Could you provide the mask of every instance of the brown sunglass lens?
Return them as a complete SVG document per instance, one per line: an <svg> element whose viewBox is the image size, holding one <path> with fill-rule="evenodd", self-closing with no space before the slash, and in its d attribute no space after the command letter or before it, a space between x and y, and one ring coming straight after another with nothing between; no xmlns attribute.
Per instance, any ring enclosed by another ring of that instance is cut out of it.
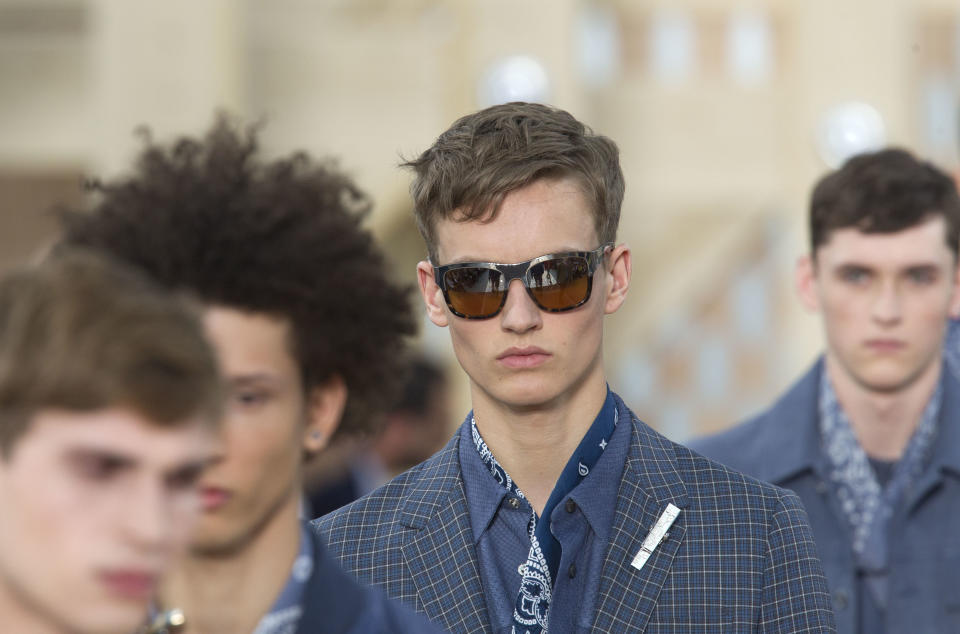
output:
<svg viewBox="0 0 960 634"><path fill-rule="evenodd" d="M586 300L589 287L589 270L587 261L580 257L566 257L545 261L531 268L527 275L528 284L535 299L545 310L565 310L578 306Z"/></svg>
<svg viewBox="0 0 960 634"><path fill-rule="evenodd" d="M447 271L444 278L448 301L453 310L468 317L482 317L495 314L500 308L505 290L501 290L500 280L501 276L499 272L491 269L473 268L462 268Z"/></svg>

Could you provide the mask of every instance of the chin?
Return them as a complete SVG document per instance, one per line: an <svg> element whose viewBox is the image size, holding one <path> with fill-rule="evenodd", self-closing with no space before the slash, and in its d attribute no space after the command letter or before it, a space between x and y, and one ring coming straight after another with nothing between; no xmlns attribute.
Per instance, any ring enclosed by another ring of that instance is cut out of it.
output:
<svg viewBox="0 0 960 634"><path fill-rule="evenodd" d="M539 382L518 385L502 386L494 392L495 399L515 409L536 409L547 405L556 400L564 392L555 386L549 386Z"/></svg>
<svg viewBox="0 0 960 634"><path fill-rule="evenodd" d="M864 374L859 382L872 391L882 393L895 393L910 386L915 380L919 373L915 372L906 372L900 369L894 370L888 369L881 371L868 372Z"/></svg>
<svg viewBox="0 0 960 634"><path fill-rule="evenodd" d="M148 611L148 602L135 602L134 601L112 603L94 611L80 609L70 612L69 621L73 632L80 634L128 634L134 632L146 622Z"/></svg>

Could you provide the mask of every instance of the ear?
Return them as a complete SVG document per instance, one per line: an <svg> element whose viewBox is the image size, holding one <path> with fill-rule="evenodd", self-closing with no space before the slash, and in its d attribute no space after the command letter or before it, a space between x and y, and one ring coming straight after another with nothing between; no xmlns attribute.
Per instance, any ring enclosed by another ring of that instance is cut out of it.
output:
<svg viewBox="0 0 960 634"><path fill-rule="evenodd" d="M424 260L418 263L417 268L418 282L426 309L427 315L434 324L440 327L448 326L448 319L447 309L442 290L436 283L433 268L429 261Z"/></svg>
<svg viewBox="0 0 960 634"><path fill-rule="evenodd" d="M303 439L304 448L309 453L315 453L326 447L339 425L342 417L348 393L346 385L342 377L335 375L324 383L312 388L307 398L306 422Z"/></svg>
<svg viewBox="0 0 960 634"><path fill-rule="evenodd" d="M624 302L629 288L632 271L632 262L630 249L626 244L617 245L604 259L609 259L609 268L605 267L607 279L605 306L605 314L611 314L617 311Z"/></svg>
<svg viewBox="0 0 960 634"><path fill-rule="evenodd" d="M819 311L820 307L819 296L817 290L815 263L810 255L805 255L798 258L795 269L795 283L796 291L801 302L807 310L814 312Z"/></svg>
<svg viewBox="0 0 960 634"><path fill-rule="evenodd" d="M950 305L949 306L949 315L951 319L956 319L960 318L960 259L957 260L954 271L954 276L953 287Z"/></svg>

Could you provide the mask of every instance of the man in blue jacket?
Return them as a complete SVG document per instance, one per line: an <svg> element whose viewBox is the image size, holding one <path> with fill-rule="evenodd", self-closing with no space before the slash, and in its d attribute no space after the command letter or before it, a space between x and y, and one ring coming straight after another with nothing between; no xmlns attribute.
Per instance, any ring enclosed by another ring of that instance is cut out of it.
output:
<svg viewBox="0 0 960 634"><path fill-rule="evenodd" d="M826 587L805 515L795 495L731 471L667 440L639 420L607 385L602 357L603 319L623 305L631 277L631 250L615 242L624 185L615 143L585 127L568 113L538 104L516 103L491 107L460 119L411 165L416 175L412 189L417 220L430 256L417 267L419 283L429 319L449 330L456 356L469 378L473 409L446 448L366 497L319 520L318 527L341 564L364 582L378 585L452 632L737 632L832 632L834 628Z"/></svg>
<svg viewBox="0 0 960 634"><path fill-rule="evenodd" d="M204 139L182 138L169 146L147 143L132 174L96 186L100 194L90 210L64 213L64 243L103 251L147 273L165 287L192 297L202 305L205 330L215 349L226 384L223 452L201 480L202 512L188 553L160 587L155 631L185 620L178 634L432 632L430 623L375 590L361 587L337 567L320 539L301 520L304 458L324 448L337 430L363 428L396 387L403 339L414 329L406 293L388 279L382 254L360 222L371 203L352 181L328 163L319 163L302 153L268 162L259 157L255 131L241 131L221 118Z"/></svg>
<svg viewBox="0 0 960 634"><path fill-rule="evenodd" d="M801 302L822 315L827 349L821 358L769 411L727 432L692 444L695 449L729 466L798 492L807 510L831 589L840 633L960 632L960 385L952 373L943 371L942 351L947 320L959 307L957 256L960 233L960 200L950 176L903 151L891 149L856 157L817 183L810 206L811 253L798 262L796 280Z"/></svg>

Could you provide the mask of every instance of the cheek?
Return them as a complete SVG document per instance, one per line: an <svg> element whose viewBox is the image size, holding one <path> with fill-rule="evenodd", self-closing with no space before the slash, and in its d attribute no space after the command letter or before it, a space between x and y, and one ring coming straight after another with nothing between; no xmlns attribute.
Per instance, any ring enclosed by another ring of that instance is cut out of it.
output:
<svg viewBox="0 0 960 634"><path fill-rule="evenodd" d="M72 480L50 469L41 477L21 478L16 482L7 482L0 497L0 505L4 510L0 519L0 568L10 570L12 574L48 587L58 585L63 581L78 582L88 569L86 562L103 550L97 546L110 538L110 524L103 518L113 510L105 507L103 499L82 487L74 486Z"/></svg>
<svg viewBox="0 0 960 634"><path fill-rule="evenodd" d="M496 319L471 322L456 317L449 326L451 341L455 354L463 367L470 367L486 355L493 357L490 353L495 345L495 334L490 332L485 326L489 323L493 323Z"/></svg>
<svg viewBox="0 0 960 634"><path fill-rule="evenodd" d="M266 481L266 473L276 473L279 482L281 473L293 472L298 468L302 450L302 409L293 404L277 402L260 408L255 412L249 412L242 416L233 417L228 423L226 442L227 456L223 466L230 471L233 479L245 481Z"/></svg>

